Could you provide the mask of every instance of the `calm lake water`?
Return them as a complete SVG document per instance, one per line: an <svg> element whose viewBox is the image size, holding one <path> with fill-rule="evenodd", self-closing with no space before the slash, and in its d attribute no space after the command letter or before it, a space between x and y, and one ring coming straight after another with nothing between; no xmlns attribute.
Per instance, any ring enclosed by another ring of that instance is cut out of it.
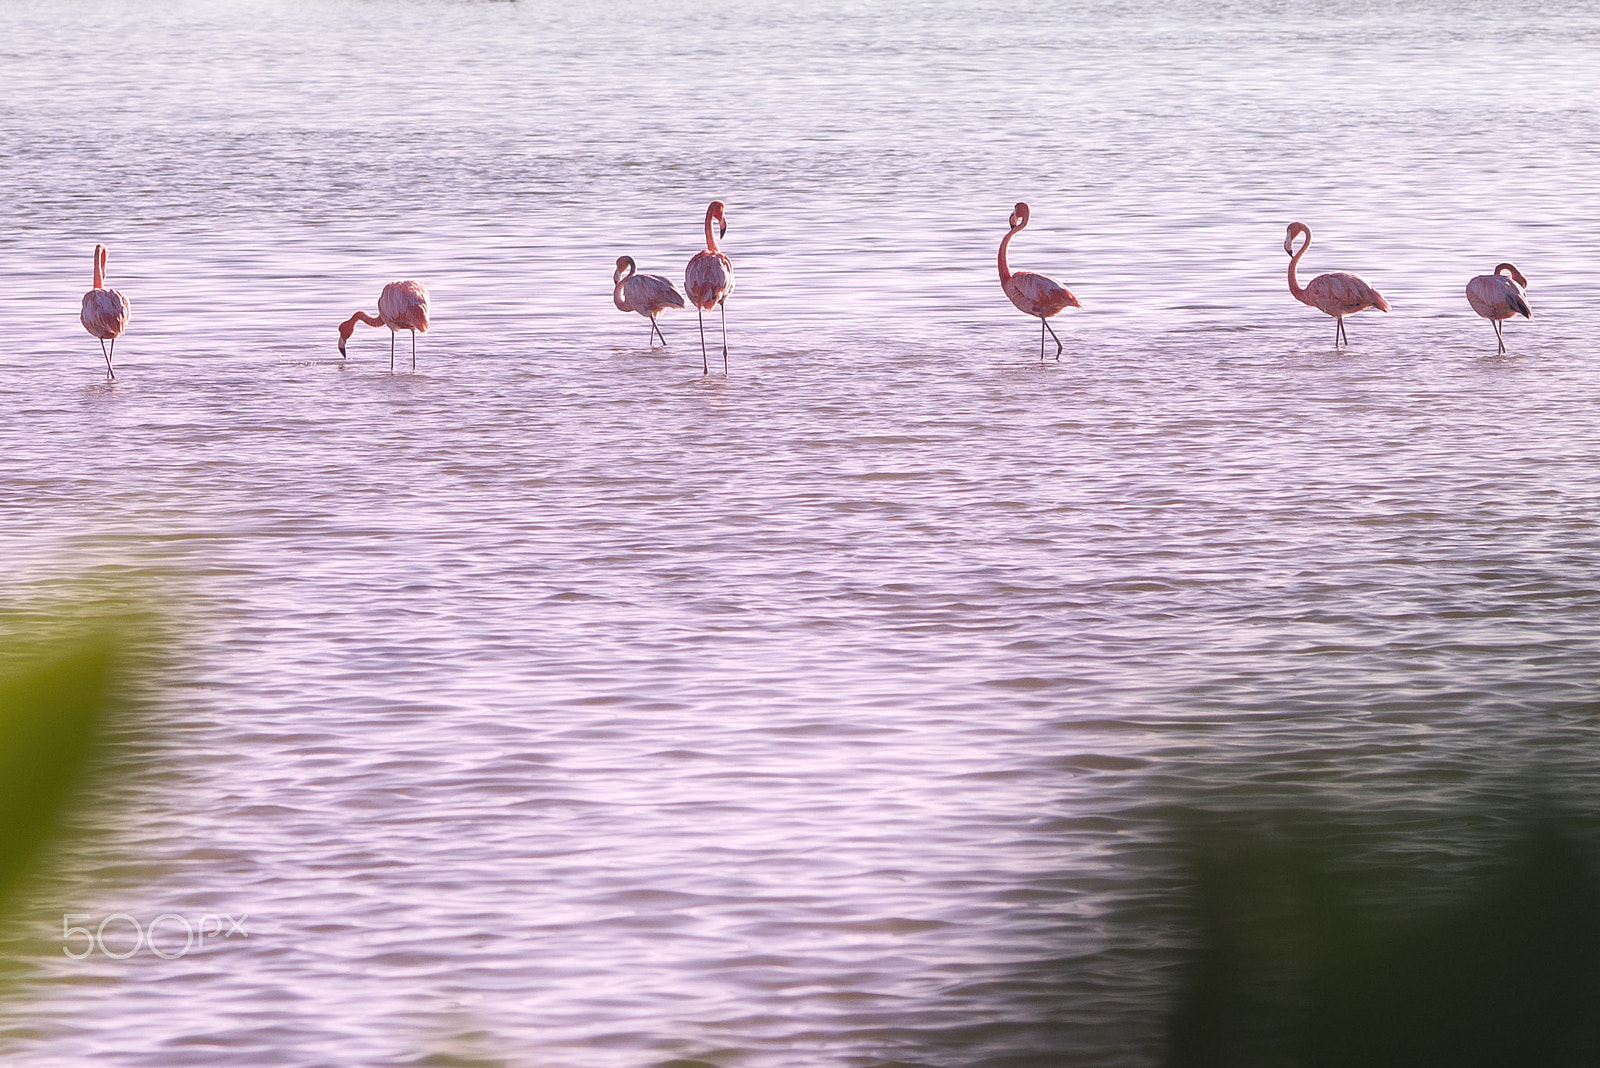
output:
<svg viewBox="0 0 1600 1068"><path fill-rule="evenodd" d="M1312 804L1404 819L1384 848L1425 866L1457 853L1461 812L1494 810L1529 772L1558 798L1593 780L1600 631L1600 295L1599 11L1591 5L1010 3L518 4L330 2L167 5L6 3L0 21L0 591L22 599L95 571L153 576L185 629L186 663L157 712L165 772L68 860L68 887L27 901L0 1033L8 1065L646 1065L1155 1065L1183 934L1163 905L1173 811L1181 806ZM702 375L693 316L664 315L665 352L609 301L616 256L681 281L710 198L728 203L730 374ZM172 959L63 956L62 917L248 916L247 931ZM1360 272L1394 305L1349 321L1350 349L1333 350L1333 322L1288 297L1282 239L1292 218L1316 232L1301 273ZM1084 303L1054 320L1067 353L1040 365L1037 328L999 292L993 255L1014 201L1033 206L1011 264L1059 277ZM434 326L392 376L384 333L362 329L339 364L334 327L393 279L429 285ZM113 383L76 316L97 241L133 311ZM1508 323L1506 357L1461 291L1503 259L1523 268L1537 319Z"/></svg>

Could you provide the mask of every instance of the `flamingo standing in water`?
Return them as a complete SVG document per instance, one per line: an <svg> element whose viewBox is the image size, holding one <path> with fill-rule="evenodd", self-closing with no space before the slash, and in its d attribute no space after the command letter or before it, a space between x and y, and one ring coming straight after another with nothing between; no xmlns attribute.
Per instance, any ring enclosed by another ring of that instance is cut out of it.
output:
<svg viewBox="0 0 1600 1068"><path fill-rule="evenodd" d="M660 336L664 347L667 344L656 320L657 313L669 308L684 308L684 297L679 294L668 279L662 276L638 274L635 261L630 255L617 258L614 276L614 305L622 312L635 311L649 319L652 327L650 342L652 348L656 336Z"/></svg>
<svg viewBox="0 0 1600 1068"><path fill-rule="evenodd" d="M1291 257L1287 275L1290 292L1296 299L1336 318L1336 349L1341 342L1348 344L1343 318L1369 308L1376 308L1386 313L1390 311L1390 306L1384 297L1364 280L1352 274L1337 272L1319 275L1304 287L1298 285L1297 265L1311 244L1311 229L1301 221L1288 224L1284 249ZM1297 252L1293 247L1293 240L1300 235L1306 239Z"/></svg>
<svg viewBox="0 0 1600 1068"><path fill-rule="evenodd" d="M1026 314L1041 318L1041 362L1045 354L1045 330L1058 345L1057 361L1063 350L1062 344L1046 320L1067 307L1081 307L1079 300L1068 290L1053 279L1041 274L1026 271L1012 272L1008 264L1008 246L1014 236L1028 224L1030 216L1029 206L1019 201L1009 219L1010 230L1000 243L998 255L998 267L1000 280L1003 290L1015 306Z"/></svg>
<svg viewBox="0 0 1600 1068"><path fill-rule="evenodd" d="M90 334L100 340L106 364L108 378L115 379L112 362L115 340L125 330L130 314L130 302L119 290L105 288L105 271L108 251L104 245L97 245L94 250L93 271L93 288L85 293L82 301L81 322ZM110 352L105 345L108 339L111 343Z"/></svg>
<svg viewBox="0 0 1600 1068"><path fill-rule="evenodd" d="M1466 288L1466 295L1470 305L1477 314L1491 321L1499 342L1498 355L1507 351L1503 341L1502 321L1518 313L1531 320L1532 312L1525 293L1527 279L1514 264L1507 262L1497 265L1493 274L1476 276L1470 280Z"/></svg>
<svg viewBox="0 0 1600 1068"><path fill-rule="evenodd" d="M720 251L717 242L717 234L713 232L713 219L719 223L722 237L726 234L725 205L721 200L713 200L708 207L704 223L706 247L689 261L685 275L686 291L691 302L696 306L700 321L704 373L710 373L704 340L703 311L722 307L723 350L725 369L727 374L727 349L725 301L734 289L734 275L730 259Z"/></svg>
<svg viewBox="0 0 1600 1068"><path fill-rule="evenodd" d="M391 331L391 373L394 367L394 336L399 329L406 329L412 331L412 369L415 370L415 340L417 332L427 332L429 325L428 292L421 282L413 280L388 283L383 289L378 302L379 315L375 317L360 309L339 326L339 340L338 347L341 357L346 356L346 344L358 322L375 327L388 327Z"/></svg>

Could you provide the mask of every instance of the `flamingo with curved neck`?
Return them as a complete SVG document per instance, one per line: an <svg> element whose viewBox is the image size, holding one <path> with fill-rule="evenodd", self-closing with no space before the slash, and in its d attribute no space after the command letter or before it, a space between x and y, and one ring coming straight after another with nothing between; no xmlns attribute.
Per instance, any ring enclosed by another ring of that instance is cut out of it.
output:
<svg viewBox="0 0 1600 1068"><path fill-rule="evenodd" d="M656 336L660 336L664 346L667 344L656 320L657 313L668 308L684 308L684 299L667 278L657 275L638 274L635 260L630 256L621 256L616 261L613 301L619 311L627 312L634 311L650 320L652 331L649 337L652 348Z"/></svg>
<svg viewBox="0 0 1600 1068"><path fill-rule="evenodd" d="M1004 291L1015 306L1026 314L1040 318L1041 324L1040 360L1045 358L1045 330L1055 340L1058 348L1056 359L1060 359L1064 347L1046 320L1067 307L1081 307L1079 300L1067 289L1050 277L1033 272L1023 271L1011 272L1008 261L1008 248L1011 241L1030 221L1030 209L1026 203L1017 202L1009 220L1010 230L1000 243L997 258L1000 281Z"/></svg>
<svg viewBox="0 0 1600 1068"><path fill-rule="evenodd" d="M1527 279L1513 263L1505 262L1496 266L1493 274L1476 276L1470 280L1466 288L1466 295L1471 306L1477 314L1491 321L1496 333L1498 342L1498 355L1507 352L1503 339L1502 321L1519 314L1531 320L1532 312L1526 294Z"/></svg>
<svg viewBox="0 0 1600 1068"><path fill-rule="evenodd" d="M105 245L96 245L93 257L93 288L83 296L80 320L90 334L100 340L108 378L115 379L112 360L116 338L125 330L131 309L128 299L119 291L105 287L106 264L108 253ZM112 343L108 352L106 345L107 339Z"/></svg>
<svg viewBox="0 0 1600 1068"><path fill-rule="evenodd" d="M395 334L402 329L411 331L412 345L412 369L415 370L415 342L417 332L426 332L429 327L429 295L422 283L413 280L388 283L382 290L378 303L379 315L373 316L363 310L358 310L338 327L339 340L338 347L341 358L346 356L346 344L358 323L376 327L388 327L391 331L391 373L394 368Z"/></svg>
<svg viewBox="0 0 1600 1068"><path fill-rule="evenodd" d="M687 295L696 308L700 323L704 373L710 373L704 338L703 312L715 308L721 308L725 375L727 371L727 343L725 301L734 289L734 277L731 261L719 248L712 221L720 223L721 235L726 235L725 204L719 200L713 200L707 208L704 226L706 248L691 259L686 267L685 280Z"/></svg>
<svg viewBox="0 0 1600 1068"><path fill-rule="evenodd" d="M1288 224L1284 250L1291 256L1287 275L1290 292L1299 301L1334 317L1336 321L1335 347L1348 343L1343 318L1369 308L1375 308L1386 313L1391 309L1388 302L1378 291L1358 276L1343 272L1334 272L1316 276L1304 287L1300 286L1297 276L1298 263L1311 245L1311 229L1299 221ZM1295 238L1304 236L1304 241L1297 250L1292 246Z"/></svg>

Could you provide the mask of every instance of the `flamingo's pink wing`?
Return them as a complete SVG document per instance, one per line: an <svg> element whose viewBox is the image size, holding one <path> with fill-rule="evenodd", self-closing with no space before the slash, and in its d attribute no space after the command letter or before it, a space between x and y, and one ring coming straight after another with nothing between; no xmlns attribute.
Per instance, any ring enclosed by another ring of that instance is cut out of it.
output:
<svg viewBox="0 0 1600 1068"><path fill-rule="evenodd" d="M1523 290L1510 278L1497 274L1476 276L1467 284L1466 293L1469 303L1477 314L1489 320L1503 320L1522 313L1531 319L1531 308L1528 304Z"/></svg>
<svg viewBox="0 0 1600 1068"><path fill-rule="evenodd" d="M1362 279L1352 274L1341 272L1318 275L1304 289L1311 304L1327 314L1335 316L1346 316L1367 308L1377 308L1386 312L1390 310L1387 301L1375 289Z"/></svg>
<svg viewBox="0 0 1600 1068"><path fill-rule="evenodd" d="M81 322L90 334L103 340L119 337L126 326L131 309L127 298L115 289L93 289L84 294L81 315Z"/></svg>
<svg viewBox="0 0 1600 1068"><path fill-rule="evenodd" d="M731 261L724 254L707 251L696 254L688 264L685 274L686 290L689 298L697 307L707 310L713 309L732 292L734 283Z"/></svg>
<svg viewBox="0 0 1600 1068"><path fill-rule="evenodd" d="M634 308L644 314L653 314L667 307L684 308L685 300L668 279L662 276L637 274L623 281L623 296Z"/></svg>
<svg viewBox="0 0 1600 1068"><path fill-rule="evenodd" d="M1021 271L1014 273L1004 285L1005 292L1015 305L1027 315L1052 317L1067 306L1082 307L1076 297L1060 283L1049 277L1035 272Z"/></svg>
<svg viewBox="0 0 1600 1068"><path fill-rule="evenodd" d="M419 281L407 280L386 284L379 298L379 314L392 330L414 330L425 333L429 327L428 291Z"/></svg>

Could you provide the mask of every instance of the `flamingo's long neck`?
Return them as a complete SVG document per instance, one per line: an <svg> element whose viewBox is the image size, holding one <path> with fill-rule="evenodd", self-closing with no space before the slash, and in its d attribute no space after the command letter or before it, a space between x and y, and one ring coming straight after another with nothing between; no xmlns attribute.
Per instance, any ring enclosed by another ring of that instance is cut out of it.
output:
<svg viewBox="0 0 1600 1068"><path fill-rule="evenodd" d="M387 325L381 316L372 316L363 311L359 310L348 319L340 324L338 332L339 340L338 346L341 357L345 355L345 344L353 333L355 325L359 322L376 327Z"/></svg>
<svg viewBox="0 0 1600 1068"><path fill-rule="evenodd" d="M625 273L619 270L615 281L613 298L614 304L619 311L628 312L635 309L626 300L623 293L623 286L627 279L633 276L635 269L630 264Z"/></svg>
<svg viewBox="0 0 1600 1068"><path fill-rule="evenodd" d="M707 247L708 250L714 253L719 252L714 225L715 216L712 210L708 209L705 220L705 232Z"/></svg>
<svg viewBox="0 0 1600 1068"><path fill-rule="evenodd" d="M1304 242L1297 251L1292 254L1287 270L1288 285L1292 295L1298 300L1305 302L1305 289L1298 283L1297 272L1298 263L1309 247L1311 239L1308 231L1304 235Z"/></svg>
<svg viewBox="0 0 1600 1068"><path fill-rule="evenodd" d="M346 337L352 330L357 321L373 327L382 327L387 325L386 321L380 316L374 316L367 313L363 310L358 310L340 327Z"/></svg>
<svg viewBox="0 0 1600 1068"><path fill-rule="evenodd" d="M93 271L93 289L104 289L105 278L106 249L102 246L97 246L94 254Z"/></svg>
<svg viewBox="0 0 1600 1068"><path fill-rule="evenodd" d="M1008 262L1008 246L1014 236L1027 225L1025 219L1013 227L1002 240L1000 244L997 257L999 276L1002 283L1009 281L1012 275Z"/></svg>
<svg viewBox="0 0 1600 1068"><path fill-rule="evenodd" d="M1495 273L1497 275L1507 273L1516 284L1525 287L1527 283L1526 279L1514 264L1508 263L1502 263L1496 266Z"/></svg>

